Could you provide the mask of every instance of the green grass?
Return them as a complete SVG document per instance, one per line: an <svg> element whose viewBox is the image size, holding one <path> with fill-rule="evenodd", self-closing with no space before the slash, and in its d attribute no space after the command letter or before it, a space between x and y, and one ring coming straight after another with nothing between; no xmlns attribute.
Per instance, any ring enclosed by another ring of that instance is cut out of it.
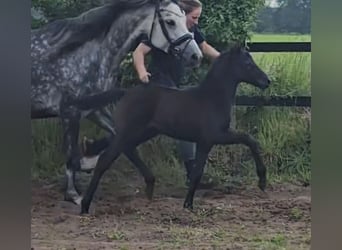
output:
<svg viewBox="0 0 342 250"><path fill-rule="evenodd" d="M56 177L62 170L63 158L61 153L62 143L62 130L60 125L58 121L54 119L48 120L35 120L31 122L32 126L32 144L33 166L31 172L33 178L39 178L48 179Z"/></svg>
<svg viewBox="0 0 342 250"><path fill-rule="evenodd" d="M269 88L263 92L250 85L245 84L241 84L237 94L255 95L273 95L282 96L311 95L311 53L252 53L253 57L260 68L266 72L270 78L272 82Z"/></svg>
<svg viewBox="0 0 342 250"><path fill-rule="evenodd" d="M257 34L252 34L251 38L251 42L310 42L311 40L311 35L288 34L261 34L255 33Z"/></svg>

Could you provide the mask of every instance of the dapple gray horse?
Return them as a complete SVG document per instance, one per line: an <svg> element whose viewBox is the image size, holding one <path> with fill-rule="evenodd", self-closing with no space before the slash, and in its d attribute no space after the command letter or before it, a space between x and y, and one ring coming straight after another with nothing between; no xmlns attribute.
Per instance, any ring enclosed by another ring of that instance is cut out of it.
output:
<svg viewBox="0 0 342 250"><path fill-rule="evenodd" d="M83 116L94 122L108 132L114 134L114 127L110 112L105 108L83 112L67 104L72 98L103 92L114 87L116 82L120 63L136 43L138 38L145 34L154 46L168 53L172 53L176 56L182 57L186 65L192 67L198 65L202 57L201 52L186 26L186 18L184 13L175 2L167 0L115 0L110 3L100 7L92 9L74 18L69 18L55 21L39 29L31 31L31 54L32 62L31 79L31 119L54 117L60 117L63 125L63 132L64 148L66 155L66 167L67 187L65 193L65 199L80 204L81 198L75 186L75 172L81 170L81 155L78 143L80 120Z"/></svg>

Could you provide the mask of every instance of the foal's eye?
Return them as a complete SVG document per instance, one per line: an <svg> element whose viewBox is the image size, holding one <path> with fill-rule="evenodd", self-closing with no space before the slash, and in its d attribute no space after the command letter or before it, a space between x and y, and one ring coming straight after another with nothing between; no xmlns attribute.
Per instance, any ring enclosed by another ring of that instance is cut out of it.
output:
<svg viewBox="0 0 342 250"><path fill-rule="evenodd" d="M249 60L246 61L246 65L247 67L251 67L253 65L253 61L249 59Z"/></svg>
<svg viewBox="0 0 342 250"><path fill-rule="evenodd" d="M166 23L167 24L171 26L175 26L175 21L173 20L167 20L165 21Z"/></svg>

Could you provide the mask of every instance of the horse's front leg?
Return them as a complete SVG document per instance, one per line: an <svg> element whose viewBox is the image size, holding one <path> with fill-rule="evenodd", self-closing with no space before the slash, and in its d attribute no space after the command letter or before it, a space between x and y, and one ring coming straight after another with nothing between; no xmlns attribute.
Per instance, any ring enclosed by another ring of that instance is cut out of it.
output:
<svg viewBox="0 0 342 250"><path fill-rule="evenodd" d="M256 168L257 174L259 178L259 182L258 185L261 190L264 191L266 186L266 168L261 157L261 148L259 142L247 133L239 132L229 129L227 132L220 134L219 133L215 139L215 144L220 144L224 145L233 144L243 144L249 147L252 153L252 155L256 164Z"/></svg>
<svg viewBox="0 0 342 250"><path fill-rule="evenodd" d="M196 147L196 151L195 168L191 170L190 178L190 182L188 192L183 206L186 208L193 209L193 200L195 192L201 179L208 155L212 147L208 145L204 144L197 143Z"/></svg>
<svg viewBox="0 0 342 250"><path fill-rule="evenodd" d="M80 111L73 107L69 107L61 105L61 110L60 116L62 121L63 131L63 148L66 155L66 181L65 200L73 202L79 205L82 198L77 190L75 183L75 177L76 171L80 171L80 152L78 142L79 131L80 125L80 118L81 116Z"/></svg>

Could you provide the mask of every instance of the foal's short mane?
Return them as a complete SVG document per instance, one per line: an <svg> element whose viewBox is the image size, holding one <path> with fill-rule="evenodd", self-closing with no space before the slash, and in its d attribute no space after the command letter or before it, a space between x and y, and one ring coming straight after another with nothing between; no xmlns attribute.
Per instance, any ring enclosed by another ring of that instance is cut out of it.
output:
<svg viewBox="0 0 342 250"><path fill-rule="evenodd" d="M231 62L231 60L234 54L238 53L242 48L241 46L236 45L225 51L221 53L219 57L215 59L215 60L212 64L206 76L201 83L202 85L208 83L208 84L216 78L219 77L219 72L223 71L224 73L228 69L227 67Z"/></svg>
<svg viewBox="0 0 342 250"><path fill-rule="evenodd" d="M64 53L72 51L86 42L93 39L107 34L112 24L125 10L136 9L146 4L155 4L158 0L112 0L110 3L87 11L76 17L63 19L54 21L46 25L41 31L46 32L50 30L52 34L48 39L50 46L55 47L54 56L60 55Z"/></svg>

